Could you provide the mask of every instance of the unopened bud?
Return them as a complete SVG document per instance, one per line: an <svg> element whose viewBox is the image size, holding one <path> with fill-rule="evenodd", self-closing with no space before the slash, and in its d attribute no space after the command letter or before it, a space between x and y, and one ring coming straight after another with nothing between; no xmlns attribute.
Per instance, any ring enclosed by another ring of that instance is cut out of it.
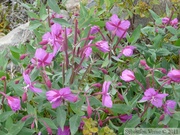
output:
<svg viewBox="0 0 180 135"><path fill-rule="evenodd" d="M26 71L25 69L25 74L29 74L30 70L28 68Z"/></svg>
<svg viewBox="0 0 180 135"><path fill-rule="evenodd" d="M160 71L165 74L167 73L167 70L163 68L159 68Z"/></svg>
<svg viewBox="0 0 180 135"><path fill-rule="evenodd" d="M6 80L6 76L2 76L1 79L1 80L5 81Z"/></svg>
<svg viewBox="0 0 180 135"><path fill-rule="evenodd" d="M13 83L18 84L19 82L19 80L15 80L15 82Z"/></svg>
<svg viewBox="0 0 180 135"><path fill-rule="evenodd" d="M108 71L107 70L103 68L99 68L104 74L108 74Z"/></svg>
<svg viewBox="0 0 180 135"><path fill-rule="evenodd" d="M95 36L89 36L89 40L91 40L95 39Z"/></svg>
<svg viewBox="0 0 180 135"><path fill-rule="evenodd" d="M27 101L27 92L24 92L22 96L22 102L23 102Z"/></svg>
<svg viewBox="0 0 180 135"><path fill-rule="evenodd" d="M109 114L109 110L105 109L102 110L107 114Z"/></svg>
<svg viewBox="0 0 180 135"><path fill-rule="evenodd" d="M27 55L28 57L28 54L23 54L20 56L20 60L22 60L26 58Z"/></svg>
<svg viewBox="0 0 180 135"><path fill-rule="evenodd" d="M47 88L51 88L52 85L50 80L48 80L50 79L46 80L46 85L49 87Z"/></svg>
<svg viewBox="0 0 180 135"><path fill-rule="evenodd" d="M104 126L103 125L103 124L102 120L99 120L98 122L100 127Z"/></svg>
<svg viewBox="0 0 180 135"><path fill-rule="evenodd" d="M46 128L46 129L49 135L52 135L52 130L49 126L47 127Z"/></svg>
<svg viewBox="0 0 180 135"><path fill-rule="evenodd" d="M122 83L120 82L117 83L118 86L122 86Z"/></svg>
<svg viewBox="0 0 180 135"><path fill-rule="evenodd" d="M159 119L159 121L162 121L164 118L165 116L166 115L162 114Z"/></svg>
<svg viewBox="0 0 180 135"><path fill-rule="evenodd" d="M29 115L24 116L21 120L21 121L25 122L23 121L27 121L25 120L31 116Z"/></svg>
<svg viewBox="0 0 180 135"><path fill-rule="evenodd" d="M118 91L118 96L121 101L125 100L124 99L124 98Z"/></svg>
<svg viewBox="0 0 180 135"><path fill-rule="evenodd" d="M47 46L45 44L42 48L45 50L47 50Z"/></svg>
<svg viewBox="0 0 180 135"><path fill-rule="evenodd" d="M87 113L89 118L90 118L92 113L92 109L90 105L88 105L87 108Z"/></svg>
<svg viewBox="0 0 180 135"><path fill-rule="evenodd" d="M146 66L147 65L145 60L140 60L140 65L142 66Z"/></svg>
<svg viewBox="0 0 180 135"><path fill-rule="evenodd" d="M99 88L102 86L100 83L96 83L91 86L93 86Z"/></svg>
<svg viewBox="0 0 180 135"><path fill-rule="evenodd" d="M49 42L46 40L42 40L42 41L38 43L41 45L45 45Z"/></svg>
<svg viewBox="0 0 180 135"><path fill-rule="evenodd" d="M31 125L31 129L35 128L34 127L34 120Z"/></svg>

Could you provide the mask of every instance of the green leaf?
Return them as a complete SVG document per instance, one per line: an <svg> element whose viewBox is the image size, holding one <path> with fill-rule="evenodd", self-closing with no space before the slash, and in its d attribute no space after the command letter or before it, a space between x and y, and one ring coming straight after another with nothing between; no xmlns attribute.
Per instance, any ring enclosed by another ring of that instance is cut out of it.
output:
<svg viewBox="0 0 180 135"><path fill-rule="evenodd" d="M127 122L125 127L130 128L134 128L135 127L140 123L140 119L138 115L136 114L137 115L133 115L132 119Z"/></svg>
<svg viewBox="0 0 180 135"><path fill-rule="evenodd" d="M83 103L84 105L84 100L80 100L74 103L70 103L70 106L73 111L79 116L83 116L85 113L81 110Z"/></svg>
<svg viewBox="0 0 180 135"><path fill-rule="evenodd" d="M52 120L48 118L41 118L42 121L46 122L47 125L52 129L58 129L56 125L54 124L53 120ZM43 126L44 126L44 123L41 122Z"/></svg>
<svg viewBox="0 0 180 135"><path fill-rule="evenodd" d="M20 121L12 126L8 132L9 133L5 135L18 135L18 134L22 129L25 123L24 121L23 123L20 119Z"/></svg>
<svg viewBox="0 0 180 135"><path fill-rule="evenodd" d="M41 20L45 21L44 20L48 17L47 11L46 13L46 8L43 4L40 9L40 12L39 12Z"/></svg>
<svg viewBox="0 0 180 135"><path fill-rule="evenodd" d="M131 37L128 42L130 42L132 44L136 43L136 42L139 38L141 34L141 29L142 25L138 25L138 26L133 32Z"/></svg>
<svg viewBox="0 0 180 135"><path fill-rule="evenodd" d="M27 104L27 110L28 114L33 115L34 113L34 107L28 103Z"/></svg>
<svg viewBox="0 0 180 135"><path fill-rule="evenodd" d="M57 110L57 112L56 117L57 115L57 120L58 126L60 126L62 130L64 127L64 125L66 121L66 112L62 106L60 106Z"/></svg>
<svg viewBox="0 0 180 135"><path fill-rule="evenodd" d="M163 36L159 34L152 40L154 41L153 45L156 49L161 47L161 43L163 40Z"/></svg>
<svg viewBox="0 0 180 135"><path fill-rule="evenodd" d="M151 109L153 108L148 108L147 113L147 118L146 116L147 120L146 118L146 123L148 123L150 118L154 113L155 112L155 108Z"/></svg>
<svg viewBox="0 0 180 135"><path fill-rule="evenodd" d="M149 11L154 20L158 20L160 18L155 12L150 9L149 10Z"/></svg>
<svg viewBox="0 0 180 135"><path fill-rule="evenodd" d="M178 128L178 120L176 120L172 118L168 124L169 128Z"/></svg>
<svg viewBox="0 0 180 135"><path fill-rule="evenodd" d="M156 53L157 56L167 56L172 53L168 51L170 50L168 50L165 48L161 48L157 50Z"/></svg>
<svg viewBox="0 0 180 135"><path fill-rule="evenodd" d="M64 19L58 18L54 18L53 21L62 25L62 26L69 27L72 25L68 23L70 22L68 22Z"/></svg>
<svg viewBox="0 0 180 135"><path fill-rule="evenodd" d="M180 121L180 112L176 112L173 114L173 118L176 120Z"/></svg>
<svg viewBox="0 0 180 135"><path fill-rule="evenodd" d="M166 4L166 15L169 16L170 16L170 10L167 3Z"/></svg>
<svg viewBox="0 0 180 135"><path fill-rule="evenodd" d="M35 19L39 19L39 17L36 13L28 11L27 12L28 16L31 18Z"/></svg>
<svg viewBox="0 0 180 135"><path fill-rule="evenodd" d="M164 119L158 123L162 125L167 125L170 120L171 119L169 115L165 115Z"/></svg>
<svg viewBox="0 0 180 135"><path fill-rule="evenodd" d="M71 135L74 135L77 131L80 124L81 118L81 117L77 115L73 115L75 116L72 116L69 120L70 127Z"/></svg>
<svg viewBox="0 0 180 135"><path fill-rule="evenodd" d="M29 29L32 30L36 29L42 25L40 21L36 20L32 21L30 23Z"/></svg>
<svg viewBox="0 0 180 135"><path fill-rule="evenodd" d="M113 107L110 109L115 113L119 113L117 114L121 113L119 114L125 114L129 113L132 109L132 107L125 104L113 104Z"/></svg>
<svg viewBox="0 0 180 135"><path fill-rule="evenodd" d="M30 128L23 127L22 130L17 134L20 135L33 135L35 131L34 129L30 129Z"/></svg>
<svg viewBox="0 0 180 135"><path fill-rule="evenodd" d="M5 126L8 130L9 129L13 126L13 121L11 117L9 117L6 119Z"/></svg>
<svg viewBox="0 0 180 135"><path fill-rule="evenodd" d="M173 28L175 27L170 26L166 26L166 29L171 33L175 35L177 35L178 34L177 29Z"/></svg>
<svg viewBox="0 0 180 135"><path fill-rule="evenodd" d="M109 58L109 56L107 55L101 67L104 68L102 67L107 67L110 61Z"/></svg>
<svg viewBox="0 0 180 135"><path fill-rule="evenodd" d="M80 16L87 17L88 17L88 12L84 5L80 3Z"/></svg>
<svg viewBox="0 0 180 135"><path fill-rule="evenodd" d="M68 84L72 73L72 69L71 68L69 69L68 70L66 73L64 86L65 85L67 85Z"/></svg>
<svg viewBox="0 0 180 135"><path fill-rule="evenodd" d="M50 8L55 12L59 14L60 14L60 9L56 1L57 0L47 0L47 3Z"/></svg>
<svg viewBox="0 0 180 135"><path fill-rule="evenodd" d="M0 114L0 122L2 122L6 121L8 117L9 117L13 114L15 113L12 111L8 111L6 112L2 112L4 113Z"/></svg>

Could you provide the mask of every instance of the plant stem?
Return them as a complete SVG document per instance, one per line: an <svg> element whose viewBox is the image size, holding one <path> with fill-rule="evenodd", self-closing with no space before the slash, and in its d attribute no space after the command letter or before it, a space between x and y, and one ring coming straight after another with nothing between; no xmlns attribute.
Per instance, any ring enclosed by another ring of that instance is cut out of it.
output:
<svg viewBox="0 0 180 135"><path fill-rule="evenodd" d="M140 116L141 119L142 117L146 112L150 105L150 101L147 105L146 107L145 105L145 108L141 115Z"/></svg>

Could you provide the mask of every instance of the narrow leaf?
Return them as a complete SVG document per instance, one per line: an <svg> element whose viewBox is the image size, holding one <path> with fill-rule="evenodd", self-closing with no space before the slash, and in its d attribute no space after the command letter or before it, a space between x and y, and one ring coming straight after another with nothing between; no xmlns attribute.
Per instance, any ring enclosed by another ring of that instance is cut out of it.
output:
<svg viewBox="0 0 180 135"><path fill-rule="evenodd" d="M77 115L72 116L69 120L70 126L71 135L74 135L77 131L80 124L81 117Z"/></svg>
<svg viewBox="0 0 180 135"><path fill-rule="evenodd" d="M57 0L47 0L47 3L50 8L55 12L59 14L60 14L60 9L56 1Z"/></svg>

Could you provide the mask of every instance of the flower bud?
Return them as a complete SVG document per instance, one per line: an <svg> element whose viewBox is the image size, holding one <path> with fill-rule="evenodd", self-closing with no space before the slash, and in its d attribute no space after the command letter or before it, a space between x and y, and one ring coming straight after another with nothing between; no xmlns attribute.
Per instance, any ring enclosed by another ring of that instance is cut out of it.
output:
<svg viewBox="0 0 180 135"><path fill-rule="evenodd" d="M49 87L47 88L51 88L52 85L50 80L48 80L50 79L46 80L46 85Z"/></svg>
<svg viewBox="0 0 180 135"><path fill-rule="evenodd" d="M27 101L27 92L24 92L22 96L22 102L23 102Z"/></svg>
<svg viewBox="0 0 180 135"><path fill-rule="evenodd" d="M28 68L26 71L25 69L25 74L29 74L30 70Z"/></svg>
<svg viewBox="0 0 180 135"><path fill-rule="evenodd" d="M118 96L121 101L125 100L124 99L124 98L118 91Z"/></svg>
<svg viewBox="0 0 180 135"><path fill-rule="evenodd" d="M103 125L103 124L102 120L99 120L98 122L100 127L104 126Z"/></svg>
<svg viewBox="0 0 180 135"><path fill-rule="evenodd" d="M96 83L91 86L93 86L99 88L102 86L100 83Z"/></svg>
<svg viewBox="0 0 180 135"><path fill-rule="evenodd" d="M18 84L19 82L19 80L15 80L15 82L13 83Z"/></svg>
<svg viewBox="0 0 180 135"><path fill-rule="evenodd" d="M146 66L147 64L145 60L140 60L140 65L142 66Z"/></svg>
<svg viewBox="0 0 180 135"><path fill-rule="evenodd" d="M35 128L34 127L34 120L31 125L31 129Z"/></svg>
<svg viewBox="0 0 180 135"><path fill-rule="evenodd" d="M162 114L159 119L159 121L162 121L164 118L165 116L166 115Z"/></svg>
<svg viewBox="0 0 180 135"><path fill-rule="evenodd" d="M108 74L108 71L107 70L103 68L99 68L104 74Z"/></svg>
<svg viewBox="0 0 180 135"><path fill-rule="evenodd" d="M40 45L44 45L48 44L48 41L46 40L41 40L43 41L39 42Z"/></svg>
<svg viewBox="0 0 180 135"><path fill-rule="evenodd" d="M45 50L47 50L47 46L45 44L42 48Z"/></svg>
<svg viewBox="0 0 180 135"><path fill-rule="evenodd" d="M27 55L28 57L28 54L23 54L20 56L20 60L22 60L26 58Z"/></svg>
<svg viewBox="0 0 180 135"><path fill-rule="evenodd" d="M88 105L87 108L87 113L89 118L90 118L92 113L92 109L90 105Z"/></svg>
<svg viewBox="0 0 180 135"><path fill-rule="evenodd" d="M160 71L165 74L167 73L167 70L163 68L159 68Z"/></svg>
<svg viewBox="0 0 180 135"><path fill-rule="evenodd" d="M120 82L117 83L118 86L122 86L122 83Z"/></svg>
<svg viewBox="0 0 180 135"><path fill-rule="evenodd" d="M91 40L95 39L95 36L89 36L89 40Z"/></svg>
<svg viewBox="0 0 180 135"><path fill-rule="evenodd" d="M47 127L46 128L46 129L49 135L52 135L52 130L49 126Z"/></svg>
<svg viewBox="0 0 180 135"><path fill-rule="evenodd" d="M27 121L25 120L31 116L29 115L24 116L21 120L22 122Z"/></svg>
<svg viewBox="0 0 180 135"><path fill-rule="evenodd" d="M7 80L6 79L6 76L2 76L1 79L3 81Z"/></svg>

